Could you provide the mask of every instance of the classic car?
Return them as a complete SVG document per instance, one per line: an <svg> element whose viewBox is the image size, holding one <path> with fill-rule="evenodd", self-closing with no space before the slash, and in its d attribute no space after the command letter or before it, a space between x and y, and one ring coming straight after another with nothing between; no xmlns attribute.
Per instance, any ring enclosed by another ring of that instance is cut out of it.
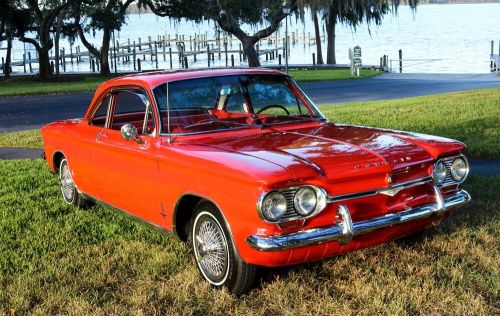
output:
<svg viewBox="0 0 500 316"><path fill-rule="evenodd" d="M181 240L191 245L196 264L204 279L216 287L227 287L232 293L241 294L253 287L257 267L278 267L313 261L372 246L423 230L437 224L454 209L470 201L470 195L458 187L468 176L469 162L463 154L464 144L445 138L414 133L349 125L328 121L291 77L278 71L254 68L240 69L191 70L134 74L110 80L99 87L83 118L53 122L42 128L46 159L51 171L59 175L62 198L68 203L83 207L97 201L129 214L162 230L172 232Z"/></svg>

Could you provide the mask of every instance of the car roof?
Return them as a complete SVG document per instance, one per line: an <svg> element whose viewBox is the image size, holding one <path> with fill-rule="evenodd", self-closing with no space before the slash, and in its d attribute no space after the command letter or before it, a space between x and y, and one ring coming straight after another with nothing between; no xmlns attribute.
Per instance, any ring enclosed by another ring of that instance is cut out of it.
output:
<svg viewBox="0 0 500 316"><path fill-rule="evenodd" d="M148 87L151 89L163 83L181 80L196 78L231 75L260 74L266 74L283 75L284 73L276 70L261 68L212 68L208 69L187 70L187 69L180 70L147 72L143 73L131 74L115 78L110 80L105 83L107 87L115 85L122 85L139 84L143 86Z"/></svg>

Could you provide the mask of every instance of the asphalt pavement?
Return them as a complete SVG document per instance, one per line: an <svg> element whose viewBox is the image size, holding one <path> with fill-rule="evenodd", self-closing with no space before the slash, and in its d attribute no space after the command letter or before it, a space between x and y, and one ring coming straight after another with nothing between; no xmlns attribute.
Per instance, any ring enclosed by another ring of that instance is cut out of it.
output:
<svg viewBox="0 0 500 316"><path fill-rule="evenodd" d="M457 74L397 74L387 73L371 78L352 80L346 80L306 83L300 84L316 104L339 103L362 101L394 99L440 93L483 88L500 87L500 77L492 74L465 75ZM66 94L6 97L0 98L0 132L7 132L39 128L45 124L59 119L74 118L82 117L92 98L92 92Z"/></svg>

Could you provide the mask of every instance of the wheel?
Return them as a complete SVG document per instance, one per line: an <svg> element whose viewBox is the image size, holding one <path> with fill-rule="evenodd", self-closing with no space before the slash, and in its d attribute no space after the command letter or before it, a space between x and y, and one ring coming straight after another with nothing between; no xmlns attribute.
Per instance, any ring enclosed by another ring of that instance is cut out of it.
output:
<svg viewBox="0 0 500 316"><path fill-rule="evenodd" d="M216 287L227 287L232 294L240 295L248 291L252 286L254 282L256 273L256 266L244 262L238 254L228 230L225 225L225 221L216 207L211 202L203 201L196 206L195 211L191 225L191 234L190 238L196 263L203 278Z"/></svg>
<svg viewBox="0 0 500 316"><path fill-rule="evenodd" d="M85 198L82 194L78 192L72 178L70 169L66 158L63 158L60 163L59 170L60 187L63 198L66 203L74 205L83 208L89 207L91 203L89 200Z"/></svg>

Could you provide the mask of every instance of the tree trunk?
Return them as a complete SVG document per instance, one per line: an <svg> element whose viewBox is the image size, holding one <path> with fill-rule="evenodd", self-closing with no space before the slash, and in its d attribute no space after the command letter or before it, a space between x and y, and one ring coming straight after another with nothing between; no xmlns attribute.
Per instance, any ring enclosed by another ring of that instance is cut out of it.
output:
<svg viewBox="0 0 500 316"><path fill-rule="evenodd" d="M100 69L100 74L104 75L108 75L111 73L110 69L109 58L109 52L111 36L112 31L108 29L103 29L103 37L102 41L101 50L99 56L95 56L100 59L99 60L101 68Z"/></svg>
<svg viewBox="0 0 500 316"><path fill-rule="evenodd" d="M60 57L59 42L62 25L62 17L58 15L57 21L57 25L55 34L54 39L55 59L55 71L56 75L59 75L60 71Z"/></svg>
<svg viewBox="0 0 500 316"><path fill-rule="evenodd" d="M335 47L335 29L337 21L337 13L334 7L330 6L328 14L327 25L327 64L336 64Z"/></svg>
<svg viewBox="0 0 500 316"><path fill-rule="evenodd" d="M9 35L7 38L7 48L5 66L4 72L6 80L10 78L11 70L11 61L12 43L12 37Z"/></svg>
<svg viewBox="0 0 500 316"><path fill-rule="evenodd" d="M49 79L52 75L52 71L49 58L49 50L43 47L38 51L39 59L39 78L43 81L45 81Z"/></svg>
<svg viewBox="0 0 500 316"><path fill-rule="evenodd" d="M311 10L312 16L313 14L313 19L315 31L316 48L317 52L317 64L324 64L322 54L322 50L321 37L316 8L315 10L313 7Z"/></svg>
<svg viewBox="0 0 500 316"><path fill-rule="evenodd" d="M111 73L110 69L109 58L109 52L104 50L103 49L99 57L100 69L100 74L103 75L107 75Z"/></svg>
<svg viewBox="0 0 500 316"><path fill-rule="evenodd" d="M254 41L249 37L242 40L243 44L242 47L245 54L247 56L248 62L249 67L259 67L261 66L259 58L259 56L256 50L255 45L256 42Z"/></svg>

